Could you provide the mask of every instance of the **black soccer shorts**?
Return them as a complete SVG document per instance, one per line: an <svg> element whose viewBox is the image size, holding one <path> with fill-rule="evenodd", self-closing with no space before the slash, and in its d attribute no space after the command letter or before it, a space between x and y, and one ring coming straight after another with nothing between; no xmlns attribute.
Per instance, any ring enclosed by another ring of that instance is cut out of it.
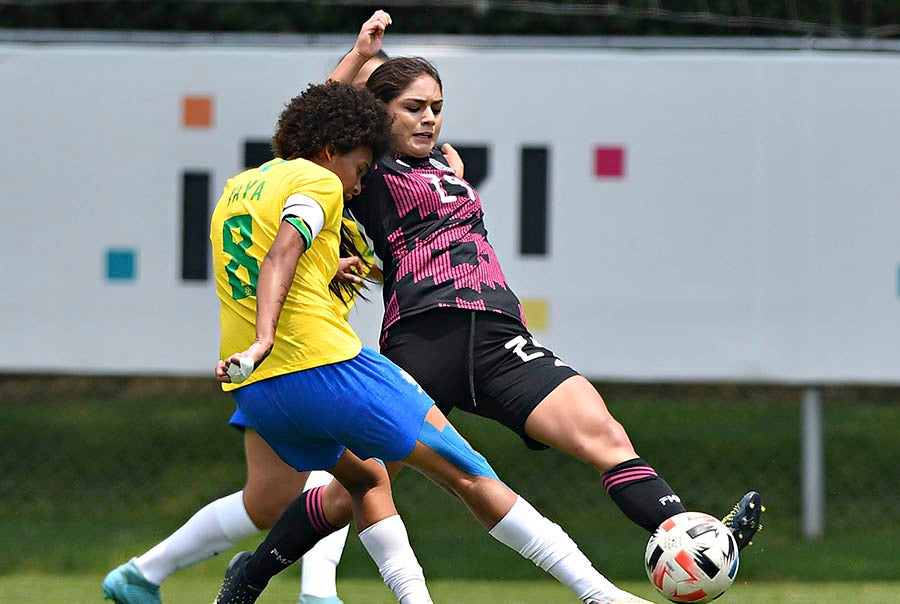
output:
<svg viewBox="0 0 900 604"><path fill-rule="evenodd" d="M533 409L562 382L578 373L556 357L552 351L540 345L520 322L501 313L450 308L438 308L400 319L390 327L383 341L382 353L410 374L433 399L446 416L455 408L500 422L518 434L529 448L537 450L549 448L524 434L524 424Z"/></svg>

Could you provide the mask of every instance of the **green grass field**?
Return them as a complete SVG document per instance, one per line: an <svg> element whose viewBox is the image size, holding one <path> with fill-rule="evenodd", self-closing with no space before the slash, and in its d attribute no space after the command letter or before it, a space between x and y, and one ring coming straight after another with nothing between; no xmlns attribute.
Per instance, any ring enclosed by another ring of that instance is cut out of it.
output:
<svg viewBox="0 0 900 604"><path fill-rule="evenodd" d="M165 380L43 381L37 377L25 392L0 379L5 404L0 404L0 538L0 604L101 603L100 582L109 569L147 550L206 503L240 488L244 477L241 437L224 426L233 404L215 389ZM742 555L738 582L719 603L891 604L900 602L900 574L896 546L900 539L897 427L900 423L900 395L894 390L853 398L839 391L825 408L828 485L827 531L823 539L808 542L800 535L798 462L800 454L797 390L785 389L744 390L619 387L605 389L613 411L627 427L640 449L696 509L725 511L749 483L767 496L766 529ZM493 463L505 480L564 527L607 577L656 602L664 602L644 578L640 563L647 535L626 520L597 485L597 476L588 468L556 452L527 453L517 438L496 425L458 413L453 415L461 430ZM486 536L460 505L413 472L403 473L396 483L397 503L438 602L548 604L572 602L574 598L533 566ZM357 539L350 536L339 571L339 586L347 604L393 602ZM210 602L214 596L230 554L177 574L163 587L164 604ZM296 602L297 572L287 572L273 583L261 602ZM692 427L690 448L681 433L667 428L677 424ZM259 540L251 540L242 547L252 549Z"/></svg>
<svg viewBox="0 0 900 604"><path fill-rule="evenodd" d="M900 602L900 581L894 582L850 583L827 583L777 582L737 583L715 603L720 604L888 604ZM575 604L575 599L568 590L549 580L537 581L437 580L428 582L436 603L495 604ZM7 604L81 604L86 603L103 604L99 583L103 577L84 575L15 574L0 577L0 602ZM194 604L212 602L218 587L218 581L204 573L186 571L168 581L163 590L163 604ZM346 604L397 604L390 593L381 582L354 579L339 581L340 594ZM288 572L275 579L259 600L260 604L291 604L297 602L297 576ZM620 585L636 594L662 604L667 602L645 582L628 582Z"/></svg>

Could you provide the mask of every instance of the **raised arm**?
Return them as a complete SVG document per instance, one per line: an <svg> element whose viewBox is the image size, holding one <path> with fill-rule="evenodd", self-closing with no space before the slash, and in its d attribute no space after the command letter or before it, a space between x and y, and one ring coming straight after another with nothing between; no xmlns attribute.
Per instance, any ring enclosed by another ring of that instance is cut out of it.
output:
<svg viewBox="0 0 900 604"><path fill-rule="evenodd" d="M328 79L351 83L364 64L381 50L386 27L391 24L391 16L383 10L378 10L364 23L354 46L343 58Z"/></svg>

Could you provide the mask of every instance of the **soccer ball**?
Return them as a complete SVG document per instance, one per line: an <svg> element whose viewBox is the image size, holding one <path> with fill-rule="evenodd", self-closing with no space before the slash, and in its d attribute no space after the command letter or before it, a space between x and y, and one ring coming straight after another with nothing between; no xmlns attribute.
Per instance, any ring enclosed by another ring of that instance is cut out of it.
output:
<svg viewBox="0 0 900 604"><path fill-rule="evenodd" d="M721 595L731 586L738 571L739 559L737 545L732 534L720 520L702 512L683 512L667 519L650 538L645 553L645 566L648 577L659 592L672 602L702 604L712 601Z"/></svg>

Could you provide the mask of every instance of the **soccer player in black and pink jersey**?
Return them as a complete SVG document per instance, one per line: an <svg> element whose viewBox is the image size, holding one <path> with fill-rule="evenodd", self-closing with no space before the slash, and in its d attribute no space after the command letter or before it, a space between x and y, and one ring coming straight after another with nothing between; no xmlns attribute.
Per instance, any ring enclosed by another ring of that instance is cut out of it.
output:
<svg viewBox="0 0 900 604"><path fill-rule="evenodd" d="M454 408L498 421L518 434L530 449L555 448L593 466L601 475L602 485L628 518L651 533L665 520L685 509L679 497L651 465L637 454L623 426L612 416L594 386L550 350L539 344L527 329L520 301L508 284L487 235L479 193L449 166L438 144L444 105L440 75L434 65L420 57L400 57L387 60L369 76L366 86L387 105L394 119L395 153L376 162L365 179L363 191L346 205L371 244L383 276L385 309L380 343L382 353L409 372L447 414ZM758 492L748 492L725 518L741 549L745 547L758 529L762 505Z"/></svg>

